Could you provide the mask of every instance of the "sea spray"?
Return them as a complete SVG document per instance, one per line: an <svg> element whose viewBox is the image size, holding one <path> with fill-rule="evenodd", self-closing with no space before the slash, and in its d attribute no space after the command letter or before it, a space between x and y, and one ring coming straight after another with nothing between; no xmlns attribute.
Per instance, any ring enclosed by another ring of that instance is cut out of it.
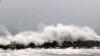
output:
<svg viewBox="0 0 100 56"><path fill-rule="evenodd" d="M5 27L1 25L0 27L0 31L4 33L4 35L2 36L0 36L0 45L6 45L11 44L11 39L12 41L13 36Z"/></svg>
<svg viewBox="0 0 100 56"><path fill-rule="evenodd" d="M65 43L68 42L69 43L73 43L79 41L79 42L82 41L100 41L100 36L96 34L96 32L90 28L88 27L80 27L73 25L68 25L59 24L55 25L48 25L44 26L42 30L38 31L24 31L19 33L15 35L10 34L9 31L5 30L5 28L3 28L5 33L7 36L7 38L2 38L1 36L0 40L3 40L1 41L0 41L0 45L3 45L3 42L7 42L7 43L15 45L18 44L22 44L26 46L27 46L31 43L32 43L36 46L41 46L45 44L45 43L52 44L56 43L59 44L55 46L62 46L64 42ZM80 43L84 43L86 42L82 42Z"/></svg>

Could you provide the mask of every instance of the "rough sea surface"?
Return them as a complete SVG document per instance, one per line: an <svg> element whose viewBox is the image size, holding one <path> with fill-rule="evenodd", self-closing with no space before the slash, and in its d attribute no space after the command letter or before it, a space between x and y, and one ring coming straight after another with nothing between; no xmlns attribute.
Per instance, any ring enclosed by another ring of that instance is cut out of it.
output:
<svg viewBox="0 0 100 56"><path fill-rule="evenodd" d="M68 25L59 24L55 25L46 25L42 30L34 31L26 31L20 32L16 34L13 35L13 34L4 27L2 26L0 29L1 29L0 42L1 47L4 48L6 46L10 46L8 47L13 48L13 46L16 46L16 42L17 44L22 44L22 46L20 47L27 46L31 43L35 44L35 46L43 45L43 44L47 43L51 43L55 41L56 41L59 46L60 46L64 44L62 43L66 41L67 42L73 43L77 41L100 41L100 35L99 35L92 29L88 27L80 27L73 25ZM28 48L24 49L20 49L18 50L15 48L17 50L12 50L8 48L6 49L8 50L4 50L0 49L0 56L100 56L100 50L99 46L98 48L94 48L98 46L96 46L91 49L81 49L77 48L75 49L71 48L59 49L55 48L57 49L50 48L48 49L40 48L33 48L35 49L29 48L30 46ZM63 45L69 45L68 44L70 43L67 43ZM78 44L79 47L82 44ZM82 43L85 44L86 44L86 42ZM97 43L96 45L98 45ZM17 45L19 46L21 45ZM49 44L48 46L50 46ZM52 46L54 46L53 44ZM57 45L56 47L58 47Z"/></svg>
<svg viewBox="0 0 100 56"><path fill-rule="evenodd" d="M11 49L7 50L1 50L0 48L0 56L100 56L100 49L74 49L70 48L66 49L35 49L27 48L29 49L15 50L9 50Z"/></svg>

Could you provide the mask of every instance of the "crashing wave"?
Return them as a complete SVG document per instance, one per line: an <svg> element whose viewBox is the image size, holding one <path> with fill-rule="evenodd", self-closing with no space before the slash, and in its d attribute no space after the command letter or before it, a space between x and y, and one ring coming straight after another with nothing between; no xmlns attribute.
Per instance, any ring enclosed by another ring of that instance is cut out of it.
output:
<svg viewBox="0 0 100 56"><path fill-rule="evenodd" d="M42 30L36 31L29 31L21 32L15 35L13 35L3 27L1 27L6 35L6 36L4 39L1 35L0 40L0 48L6 48L4 49L11 48L16 48L18 49L31 47L33 48L37 47L36 48L38 47L39 48L44 48L42 47L47 48L54 48L58 47L60 48L75 47L73 48L80 47L84 47L82 48L86 47L90 48L91 47L100 46L100 36L96 34L96 32L92 29L88 27L78 27L74 25L68 25L59 24L55 25L46 25Z"/></svg>

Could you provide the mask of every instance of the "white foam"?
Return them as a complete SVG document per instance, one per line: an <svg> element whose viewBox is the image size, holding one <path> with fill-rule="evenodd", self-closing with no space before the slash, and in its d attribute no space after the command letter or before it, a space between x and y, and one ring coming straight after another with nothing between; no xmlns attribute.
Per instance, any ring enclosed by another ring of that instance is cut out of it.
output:
<svg viewBox="0 0 100 56"><path fill-rule="evenodd" d="M75 55L82 56L86 55L84 56L90 55L94 56L98 55L96 56L100 55L100 49L70 49L72 48L64 49L33 49L27 48L29 49L15 50L1 50L0 48L0 56L34 56L32 55L37 56L59 56L60 55L61 56L66 55L64 56L70 55L68 56L73 55L74 56Z"/></svg>
<svg viewBox="0 0 100 56"><path fill-rule="evenodd" d="M73 25L68 25L59 24L55 25L47 25L44 27L42 27L43 29L39 31L24 31L19 33L15 35L10 34L7 30L5 32L7 36L6 38L8 39L1 38L0 40L0 44L3 44L5 41L5 44L7 40L8 42L8 43L13 41L17 43L25 44L26 45L32 42L33 43L37 45L41 45L45 42L49 42L56 41L60 44L64 41L69 41L73 42L78 40L85 41L87 40L100 41L100 36L96 34L94 30L88 27L80 27Z"/></svg>

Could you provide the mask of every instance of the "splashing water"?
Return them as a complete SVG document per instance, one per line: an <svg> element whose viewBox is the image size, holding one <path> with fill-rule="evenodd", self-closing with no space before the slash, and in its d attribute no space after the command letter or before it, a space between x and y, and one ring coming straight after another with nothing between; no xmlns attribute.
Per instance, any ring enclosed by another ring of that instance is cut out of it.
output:
<svg viewBox="0 0 100 56"><path fill-rule="evenodd" d="M0 44L2 45L6 45L11 44L11 38L13 38L13 36L5 27L1 26L1 28L0 26L1 32L5 33L6 36L0 36Z"/></svg>
<svg viewBox="0 0 100 56"><path fill-rule="evenodd" d="M42 26L43 29L39 31L27 31L21 32L15 35L12 35L5 27L1 27L2 31L6 34L7 37L6 38L0 37L0 45L4 45L11 44L11 42L20 43L21 44L28 45L30 43L34 43L36 45L41 45L45 43L45 42L49 42L58 41L56 42L60 44L65 41L69 41L74 42L79 40L84 41L90 40L95 41L100 41L100 36L95 33L95 31L88 27L78 27L74 25L68 25L58 24L56 25L47 25L43 28Z"/></svg>

